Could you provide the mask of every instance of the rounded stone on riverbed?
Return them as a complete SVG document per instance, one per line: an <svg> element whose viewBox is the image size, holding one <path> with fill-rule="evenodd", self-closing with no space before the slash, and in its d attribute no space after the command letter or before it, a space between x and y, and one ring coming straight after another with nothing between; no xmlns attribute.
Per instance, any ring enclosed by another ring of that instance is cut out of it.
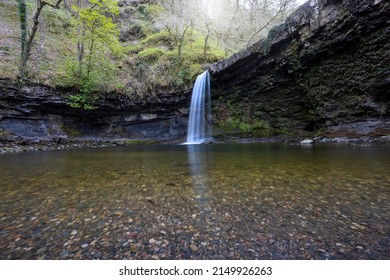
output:
<svg viewBox="0 0 390 280"><path fill-rule="evenodd" d="M128 233L127 234L127 238L133 239L137 237L138 233L136 232L130 232Z"/></svg>
<svg viewBox="0 0 390 280"><path fill-rule="evenodd" d="M197 252L198 251L198 247L197 246L192 244L191 246L190 244L190 248L193 252Z"/></svg>
<svg viewBox="0 0 390 280"><path fill-rule="evenodd" d="M66 250L63 250L60 254L60 258L64 258L68 256L69 254L70 253Z"/></svg>
<svg viewBox="0 0 390 280"><path fill-rule="evenodd" d="M252 158L256 147L238 147L241 162L237 163L237 153L219 154L222 147L216 147L218 152L205 162L208 168L192 175L190 166L175 166L176 162L187 162L188 153L173 154L174 162L165 164L166 155L157 156L147 153L148 161L139 165L128 159L132 156L138 157L139 153L125 153L120 149L114 158L118 165L98 151L96 161L90 161L91 151L75 153L58 153L67 165L72 154L76 164L68 173L62 166L40 170L44 164L37 165L37 178L28 173L25 167L19 176L20 182L32 178L31 183L15 191L14 173L3 169L1 175L6 198L2 207L7 211L12 211L13 215L1 217L0 247L4 246L0 253L3 259L127 259L131 260L150 259L199 259L357 259L386 258L386 217L384 211L388 200L387 183L389 179L387 164L380 163L381 156L371 157L379 160L381 168L369 169L370 165L361 166L360 161L354 165L360 154L346 161L332 161L332 172L328 172L328 159L339 155L339 148L322 150L325 145L318 145L311 153L299 153L299 161L281 161L279 156L275 157L276 146L272 146L263 153L264 147L258 147L262 153L262 159L269 167L251 163L246 164L246 152ZM139 186L144 184L155 204L149 204ZM373 147L374 155L383 153L383 146ZM326 161L317 167L314 163L325 154ZM99 165L99 172L88 172L93 164ZM85 157L89 161L83 169L79 160ZM165 187L166 182L179 181L176 186ZM75 176L76 169L80 171L79 177ZM370 152L364 148L363 154ZM349 168L342 170L341 165ZM39 215L35 209L40 209Z"/></svg>

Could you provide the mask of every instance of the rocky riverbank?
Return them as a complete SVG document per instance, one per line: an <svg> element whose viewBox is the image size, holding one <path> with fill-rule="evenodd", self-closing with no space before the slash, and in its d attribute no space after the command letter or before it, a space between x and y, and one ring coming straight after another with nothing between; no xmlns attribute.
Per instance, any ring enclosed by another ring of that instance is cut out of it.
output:
<svg viewBox="0 0 390 280"><path fill-rule="evenodd" d="M107 140L101 139L77 139L69 141L65 140L57 141L44 141L46 140L38 141L24 141L16 142L0 143L0 154L4 154L24 152L38 151L57 150L74 149L97 148L117 147L122 146L132 145L151 144L164 144L169 142L164 141L150 140L137 140L117 139L115 140L111 139Z"/></svg>
<svg viewBox="0 0 390 280"><path fill-rule="evenodd" d="M163 144L179 144L185 141L181 139L174 141L145 140L111 139L103 139L76 139L70 141L65 140L53 141L19 141L3 143L0 142L0 154L6 154L24 152L58 150L75 149L98 148L117 147L121 146L138 145ZM357 145L365 145L390 144L390 136L383 136L381 137L371 137L349 138L345 137L333 138L325 138L317 137L310 140L311 144L338 143ZM284 136L263 138L251 138L229 137L228 137L214 139L213 144L244 143L280 143L301 144L305 139L298 137L288 137Z"/></svg>

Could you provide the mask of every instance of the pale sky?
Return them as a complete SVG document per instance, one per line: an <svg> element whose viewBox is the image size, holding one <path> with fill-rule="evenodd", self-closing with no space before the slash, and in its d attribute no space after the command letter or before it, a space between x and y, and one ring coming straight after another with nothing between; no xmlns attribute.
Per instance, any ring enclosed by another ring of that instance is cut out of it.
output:
<svg viewBox="0 0 390 280"><path fill-rule="evenodd" d="M308 0L297 0L297 2L300 6L301 5L307 1Z"/></svg>

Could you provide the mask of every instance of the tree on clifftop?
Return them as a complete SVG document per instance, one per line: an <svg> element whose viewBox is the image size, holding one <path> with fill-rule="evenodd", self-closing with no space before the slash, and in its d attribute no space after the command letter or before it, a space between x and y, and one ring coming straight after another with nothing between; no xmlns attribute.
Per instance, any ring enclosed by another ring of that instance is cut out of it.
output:
<svg viewBox="0 0 390 280"><path fill-rule="evenodd" d="M99 92L105 92L116 86L120 87L119 82L115 83L120 62L120 58L122 54L122 47L119 41L119 30L117 25L114 21L115 17L119 14L119 8L116 0L90 0L86 2L79 2L71 8L71 27L70 32L73 43L77 48L75 53L68 55L65 59L63 65L59 66L60 71L59 80L62 85L68 87L73 87L79 90L79 93L68 97L69 105L76 108L93 109L93 103L96 99Z"/></svg>
<svg viewBox="0 0 390 280"><path fill-rule="evenodd" d="M52 2L48 1L36 0L36 9L33 18L32 27L30 31L28 31L27 16L26 0L17 0L19 5L19 10L21 29L21 51L19 67L18 78L22 80L26 78L27 74L27 63L30 56L32 47L33 41L37 32L39 24L39 20L42 10L45 6L49 6L55 9L58 9L60 4L64 0L57 0Z"/></svg>
<svg viewBox="0 0 390 280"><path fill-rule="evenodd" d="M101 61L101 55L108 55L105 52L107 47L112 53L118 52L121 47L118 40L119 32L117 25L113 21L113 17L119 13L119 8L115 0L89 0L89 5L82 7L73 7L74 13L74 17L73 24L75 28L75 37L77 40L78 62L78 73L79 78L90 77L94 64L99 57Z"/></svg>
<svg viewBox="0 0 390 280"><path fill-rule="evenodd" d="M104 84L110 84L116 74L118 64L113 63L113 57L119 56L122 52L122 47L119 41L119 30L116 24L113 20L119 13L119 8L116 0L90 0L86 3L79 3L79 5L72 7L72 14L71 25L72 23L71 35L74 45L77 46L77 54L69 56L65 59L64 67L61 79L64 86L73 86L85 93L89 93L103 90L100 86Z"/></svg>

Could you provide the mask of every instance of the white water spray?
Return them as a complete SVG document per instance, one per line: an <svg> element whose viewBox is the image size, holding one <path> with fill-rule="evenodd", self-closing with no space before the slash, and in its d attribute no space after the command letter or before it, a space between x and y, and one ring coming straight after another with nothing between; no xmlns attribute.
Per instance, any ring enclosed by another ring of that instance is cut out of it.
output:
<svg viewBox="0 0 390 280"><path fill-rule="evenodd" d="M211 96L210 79L210 75L208 71L206 71L198 76L193 89L191 102L189 122L188 129L187 140L185 144L198 144L211 142Z"/></svg>

